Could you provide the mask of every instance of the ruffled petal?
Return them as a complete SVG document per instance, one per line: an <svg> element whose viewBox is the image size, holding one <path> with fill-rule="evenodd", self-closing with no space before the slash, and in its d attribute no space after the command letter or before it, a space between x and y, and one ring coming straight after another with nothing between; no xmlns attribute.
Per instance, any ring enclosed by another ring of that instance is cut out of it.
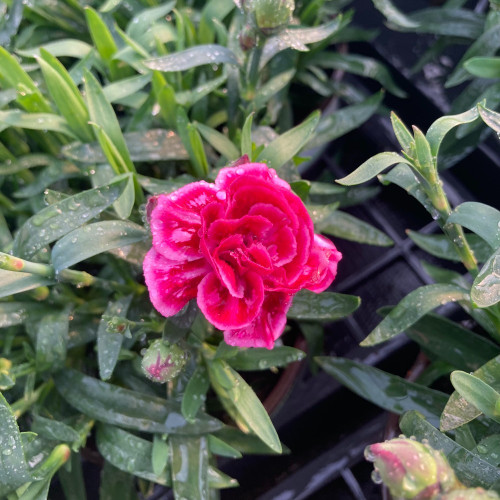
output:
<svg viewBox="0 0 500 500"><path fill-rule="evenodd" d="M314 234L314 243L309 260L304 268L303 274L301 278L302 284L302 288L306 288L316 293L319 293L325 290L330 286L337 274L337 266L342 257L342 255L336 248L332 241L320 235Z"/></svg>
<svg viewBox="0 0 500 500"><path fill-rule="evenodd" d="M194 261L187 261L181 262L168 260L153 248L146 255L143 265L144 275L146 284L149 291L151 301L154 306L163 316L168 317L173 315L180 311L189 301L197 296L197 289L200 282L211 269L205 259L201 259Z"/></svg>
<svg viewBox="0 0 500 500"><path fill-rule="evenodd" d="M273 349L275 340L280 337L284 330L287 320L286 315L292 303L292 295L288 293L276 292L266 293L266 295L260 313L250 324L244 327L236 329L228 329L224 331L224 338L226 343L233 346L244 347L264 347L268 349Z"/></svg>
<svg viewBox="0 0 500 500"><path fill-rule="evenodd" d="M290 185L285 181L279 178L275 170L270 168L266 164L260 163L247 163L249 164L231 166L220 170L215 181L216 186L222 190L229 188L233 181L241 177L247 178L252 177L266 181L282 187L287 190L291 190Z"/></svg>
<svg viewBox="0 0 500 500"><path fill-rule="evenodd" d="M247 272L242 278L245 284L244 291L244 296L240 298L232 296L228 289L220 280L215 272L210 272L201 282L198 288L198 292L197 299L200 309L208 320L211 323L217 328L224 330L232 328L239 328L248 324L255 319L262 305L264 297L264 291L261 277L255 273L251 272Z"/></svg>
<svg viewBox="0 0 500 500"><path fill-rule="evenodd" d="M208 205L217 201L215 186L202 181L189 184L169 195L160 195L154 198L154 207L150 212L150 223L154 248L166 258L172 260L195 260L203 257L200 248L200 230L202 225L201 212Z"/></svg>

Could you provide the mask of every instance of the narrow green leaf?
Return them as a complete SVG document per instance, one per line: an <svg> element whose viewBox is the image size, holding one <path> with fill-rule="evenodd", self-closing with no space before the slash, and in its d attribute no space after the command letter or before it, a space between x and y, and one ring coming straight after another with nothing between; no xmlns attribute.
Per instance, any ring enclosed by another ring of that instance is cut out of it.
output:
<svg viewBox="0 0 500 500"><path fill-rule="evenodd" d="M251 388L240 375L231 368L228 364L221 360L215 360L208 363L208 370L211 383L221 402L230 415L244 432L253 432L268 446L277 453L281 452L281 444L273 425L264 407Z"/></svg>
<svg viewBox="0 0 500 500"><path fill-rule="evenodd" d="M418 163L423 172L429 172L434 168L435 164L435 160L433 158L429 142L427 140L421 130L414 126L413 125L413 129L415 140L415 149Z"/></svg>
<svg viewBox="0 0 500 500"><path fill-rule="evenodd" d="M21 436L15 417L9 405L1 393L0 396L0 435L2 439L2 460L0 460L0 491L5 495L12 492L25 483L31 480L22 445ZM10 453L4 453L7 449Z"/></svg>
<svg viewBox="0 0 500 500"><path fill-rule="evenodd" d="M395 25L405 28L412 29L418 27L418 23L414 21L396 8L396 6L389 0L373 0L373 3L375 6L387 19L389 21Z"/></svg>
<svg viewBox="0 0 500 500"><path fill-rule="evenodd" d="M268 455L276 455L278 453L267 446L255 435L246 433L234 427L225 426L214 434L221 439L245 455L249 454ZM289 453L288 448L282 443L282 453L284 454Z"/></svg>
<svg viewBox="0 0 500 500"><path fill-rule="evenodd" d="M490 244L493 249L497 249L500 245L500 211L490 206L477 202L465 202L458 206L448 218L447 222L461 225L472 231L481 237Z"/></svg>
<svg viewBox="0 0 500 500"><path fill-rule="evenodd" d="M412 146L414 146L414 139L411 133L400 118L392 111L391 114L391 121L394 133L404 151L408 153L411 151Z"/></svg>
<svg viewBox="0 0 500 500"><path fill-rule="evenodd" d="M141 10L138 14L133 17L127 26L126 32L133 40L139 40L146 30L147 30L157 21L163 18L171 12L175 5L175 1L168 1L163 4L156 7Z"/></svg>
<svg viewBox="0 0 500 500"><path fill-rule="evenodd" d="M296 69L290 69L273 77L259 88L251 102L252 107L254 111L258 111L267 104L268 101L289 84L295 75Z"/></svg>
<svg viewBox="0 0 500 500"><path fill-rule="evenodd" d="M355 296L337 293L325 292L318 294L306 290L302 290L294 296L292 305L286 316L290 318L299 320L316 321L334 321L345 317L353 313L359 306L361 302L360 298Z"/></svg>
<svg viewBox="0 0 500 500"><path fill-rule="evenodd" d="M166 435L161 436L158 434L153 435L152 454L151 460L154 473L158 476L165 472L168 464L169 458L169 453L170 449L166 441L167 437Z"/></svg>
<svg viewBox="0 0 500 500"><path fill-rule="evenodd" d="M17 49L15 52L24 57L37 57L41 55L41 51L43 50L55 57L71 57L81 59L88 55L92 49L92 46L87 43L77 39L64 38L53 42L45 43L39 46L25 49Z"/></svg>
<svg viewBox="0 0 500 500"><path fill-rule="evenodd" d="M56 420L52 418L46 418L36 414L34 414L31 430L37 434L47 439L71 443L76 441L80 438L78 432L69 425L61 421Z"/></svg>
<svg viewBox="0 0 500 500"><path fill-rule="evenodd" d="M463 62L463 66L466 71L475 76L482 78L500 78L500 57L473 57Z"/></svg>
<svg viewBox="0 0 500 500"><path fill-rule="evenodd" d="M434 284L421 287L413 291L400 301L399 303L363 341L360 345L367 346L375 345L387 340L409 328L423 316L437 307L444 304L461 300L465 301L469 301L469 296L466 290L455 285Z"/></svg>
<svg viewBox="0 0 500 500"><path fill-rule="evenodd" d="M125 78L110 84L102 88L103 93L108 102L112 103L120 101L138 92L148 84L151 80L151 75L148 74L144 75L139 75L128 78Z"/></svg>
<svg viewBox="0 0 500 500"><path fill-rule="evenodd" d="M112 182L104 186L81 192L43 209L26 221L16 235L14 241L14 254L24 258L30 258L45 246L60 238L74 229L80 227L110 206L125 190L130 180L129 176L118 177Z"/></svg>
<svg viewBox="0 0 500 500"><path fill-rule="evenodd" d="M278 169L294 157L308 142L311 138L319 122L320 116L320 112L314 112L299 125L281 135L270 143L258 156L257 161L267 163L270 168Z"/></svg>
<svg viewBox="0 0 500 500"><path fill-rule="evenodd" d="M144 61L144 65L151 69L165 72L182 71L206 64L218 64L225 63L238 66L239 62L234 52L227 48L219 45L212 44L208 44L189 48L172 54Z"/></svg>
<svg viewBox="0 0 500 500"><path fill-rule="evenodd" d="M39 371L47 370L56 371L62 368L66 360L66 356L69 326L69 313L71 309L71 304L62 311L44 315L37 329L36 340L36 364Z"/></svg>
<svg viewBox="0 0 500 500"><path fill-rule="evenodd" d="M310 50L305 46L308 44L320 42L332 36L342 28L348 20L348 16L339 13L331 22L309 28L297 28L291 27L282 31L275 36L267 38L266 42L263 49L260 64L261 70L274 56L283 51L290 48L295 50L306 51Z"/></svg>
<svg viewBox="0 0 500 500"><path fill-rule="evenodd" d="M206 399L206 394L209 388L210 384L207 371L204 365L199 365L191 377L186 387L182 400L181 410L184 417L189 421L193 420Z"/></svg>
<svg viewBox="0 0 500 500"><path fill-rule="evenodd" d="M66 500L87 500L87 495L83 478L82 461L80 455L76 453L71 453L70 462L71 469L67 470L64 466L58 471L58 477L62 487ZM125 500L122 496L120 500ZM99 500L103 500L102 496Z"/></svg>
<svg viewBox="0 0 500 500"><path fill-rule="evenodd" d="M196 122L195 125L198 130L206 141L217 151L229 161L236 160L240 156L238 148L232 143L230 139L220 132L203 124Z"/></svg>
<svg viewBox="0 0 500 500"><path fill-rule="evenodd" d="M434 314L430 314L423 317L407 330L407 335L427 351L432 352L436 357L445 361L457 369L470 371L475 370L500 353L500 348L486 338L480 336L452 321ZM449 345L453 345L453 349L449 349Z"/></svg>
<svg viewBox="0 0 500 500"><path fill-rule="evenodd" d="M484 381L468 373L461 371L456 371L451 374L451 382L457 392L465 399L488 417L500 423L500 394Z"/></svg>
<svg viewBox="0 0 500 500"><path fill-rule="evenodd" d="M315 359L323 370L334 377L341 383L360 396L374 404L393 413L402 414L410 410L417 410L432 422L437 425L439 421L439 416L447 401L447 395L443 393L406 380L402 378L385 372L379 369L349 359L333 357L320 357Z"/></svg>
<svg viewBox="0 0 500 500"><path fill-rule="evenodd" d="M93 138L93 134L91 129L88 124L89 120L89 115L82 97L77 87L64 67L55 57L43 49L40 49L41 56L38 60L41 69L49 92L58 109L78 138L84 142L90 142Z"/></svg>
<svg viewBox="0 0 500 500"><path fill-rule="evenodd" d="M153 470L151 458L152 454L152 442L138 437L117 427L110 425L99 424L97 428L96 441L99 451L107 461L119 470L162 485L170 486L170 473L155 474Z"/></svg>
<svg viewBox="0 0 500 500"><path fill-rule="evenodd" d="M20 272L0 270L0 298L7 297L19 293L34 289L43 286L50 285L54 283L52 279L41 277L43 276Z"/></svg>
<svg viewBox="0 0 500 500"><path fill-rule="evenodd" d="M243 350L240 349L236 354L228 360L228 364L234 369L238 371L251 371L266 370L272 367L282 367L294 362L304 359L306 355L303 351L287 346L277 346L270 350L263 348L258 348Z"/></svg>
<svg viewBox="0 0 500 500"><path fill-rule="evenodd" d="M44 113L25 113L19 110L10 110L6 111L0 111L0 132L10 127L17 127L30 130L35 130L59 132L75 139L78 137L73 132L65 118L54 114Z"/></svg>
<svg viewBox="0 0 500 500"><path fill-rule="evenodd" d="M311 206L314 223L317 231L341 238L360 243L378 246L390 246L394 244L393 240L384 233L373 226L347 213L336 210L337 203L332 205L317 206Z"/></svg>
<svg viewBox="0 0 500 500"><path fill-rule="evenodd" d="M487 108L480 103L478 106L478 110L481 117L484 122L498 134L500 131L500 114L494 111Z"/></svg>
<svg viewBox="0 0 500 500"><path fill-rule="evenodd" d="M80 227L72 231L59 240L53 247L52 256L52 262L57 273L77 263L104 252L117 248L123 247L143 240L148 236L143 227L128 221L102 221Z"/></svg>
<svg viewBox="0 0 500 500"><path fill-rule="evenodd" d="M406 97L406 92L399 88L393 80L389 71L382 63L372 58L354 54L344 54L337 52L327 52L323 51L316 54L308 60L309 64L317 65L324 68L341 70L358 75L376 80L389 92L398 97Z"/></svg>
<svg viewBox="0 0 500 500"><path fill-rule="evenodd" d="M179 403L125 389L84 375L74 370L66 370L57 374L55 378L57 388L66 401L82 413L102 422L151 433L166 433L186 435L194 435L212 432L220 428L221 424L215 419L200 413L197 419L191 424L182 417Z"/></svg>
<svg viewBox="0 0 500 500"><path fill-rule="evenodd" d="M253 112L247 116L247 117L243 126L241 136L241 156L247 155L250 159L252 156L252 137L251 135L253 119Z"/></svg>
<svg viewBox="0 0 500 500"><path fill-rule="evenodd" d="M307 149L317 147L332 141L359 127L371 117L378 109L385 93L381 91L371 96L360 103L341 108L332 113L321 118L314 135L307 145Z"/></svg>
<svg viewBox="0 0 500 500"><path fill-rule="evenodd" d="M114 111L111 105L106 98L102 89L95 77L88 71L84 70L85 84L85 92L90 116L91 120L99 126L109 138L126 165L129 172L135 172L135 168L130 158L130 155L118 121Z"/></svg>
<svg viewBox="0 0 500 500"><path fill-rule="evenodd" d="M227 81L227 74L224 74L219 77L205 82L190 90L179 91L175 93L175 99L178 104L188 108L192 106L205 97L211 94Z"/></svg>
<svg viewBox="0 0 500 500"><path fill-rule="evenodd" d="M395 164L403 163L412 166L405 158L396 153L390 152L384 152L376 155L366 161L354 171L346 177L335 181L343 185L354 185L363 183L375 177L387 168Z"/></svg>
<svg viewBox="0 0 500 500"><path fill-rule="evenodd" d="M426 136L431 148L431 154L435 157L437 156L440 146L447 133L457 126L475 121L478 117L478 109L475 107L465 112L460 114L448 116L444 116L435 121L429 128L426 134Z"/></svg>
<svg viewBox="0 0 500 500"><path fill-rule="evenodd" d="M49 113L52 111L42 94L31 78L21 66L17 60L6 50L0 46L0 83L4 89L9 88L13 88L19 91L22 87L24 93L30 94L31 98L28 106L27 101L19 101L25 103L21 105L28 111L35 113Z"/></svg>
<svg viewBox="0 0 500 500"><path fill-rule="evenodd" d="M458 262L461 260L457 252L453 243L444 235L433 235L423 234L408 230L407 235L417 246L434 256L447 260ZM491 247L480 237L474 234L467 234L466 238L474 253L479 262L485 262L491 254Z"/></svg>
<svg viewBox="0 0 500 500"><path fill-rule="evenodd" d="M99 372L101 380L108 380L112 375L115 368L123 341L123 332L112 331L108 331L108 319L104 316L120 316L125 317L133 295L129 295L114 301L109 302L102 318L100 322L97 334L97 352Z"/></svg>
<svg viewBox="0 0 500 500"><path fill-rule="evenodd" d="M123 135L133 161L146 161L148 162L166 160L184 160L190 158L183 144L178 135L171 131L162 129L152 129L145 132L131 132ZM66 157L86 164L105 163L107 160L99 144L95 143L87 144L74 143L62 148L62 154Z"/></svg>
<svg viewBox="0 0 500 500"><path fill-rule="evenodd" d="M442 450L448 459L459 480L468 486L481 486L488 489L494 483L500 479L500 472L498 468L490 465L475 454L467 450L438 430L425 420L423 416L416 411L410 411L402 417L399 424L402 431L407 435L415 436L419 441L426 439L429 445L435 449Z"/></svg>
<svg viewBox="0 0 500 500"><path fill-rule="evenodd" d="M171 436L169 442L171 449L171 463L172 485L174 492L176 498L183 498L193 500L209 500L208 477L208 443L206 437L185 437Z"/></svg>
<svg viewBox="0 0 500 500"><path fill-rule="evenodd" d="M208 441L210 452L216 455L231 458L241 458L242 454L236 449L214 435L208 435Z"/></svg>
<svg viewBox="0 0 500 500"><path fill-rule="evenodd" d="M496 22L495 25L481 34L469 47L456 66L454 70L445 83L445 87L452 87L460 84L472 77L464 66L465 62L477 56L485 57L488 56L494 56L498 50L499 46L500 27Z"/></svg>
<svg viewBox="0 0 500 500"><path fill-rule="evenodd" d="M32 306L35 304L28 302L0 302L0 328L4 328L10 326L21 324L27 319L29 310L33 312ZM4 287L0 287L0 291L1 289Z"/></svg>
<svg viewBox="0 0 500 500"><path fill-rule="evenodd" d="M481 308L493 306L500 301L500 248L498 248L486 262L475 279L471 291L471 297L475 304Z"/></svg>

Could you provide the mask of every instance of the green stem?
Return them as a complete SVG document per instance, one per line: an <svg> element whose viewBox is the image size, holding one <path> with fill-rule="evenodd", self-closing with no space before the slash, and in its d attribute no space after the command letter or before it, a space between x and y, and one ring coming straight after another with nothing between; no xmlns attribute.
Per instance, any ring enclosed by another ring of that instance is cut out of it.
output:
<svg viewBox="0 0 500 500"><path fill-rule="evenodd" d="M34 391L27 397L26 396L13 403L11 407L15 417L18 418L28 410L32 405L36 403L43 392L47 388L54 382L48 381L43 383Z"/></svg>
<svg viewBox="0 0 500 500"><path fill-rule="evenodd" d="M448 200L437 172L437 167L425 173L425 178L427 182L423 187L433 206L437 211L439 215L438 222L446 236L450 239L460 257L463 264L474 278L479 273L477 261L471 248L466 239L463 229L460 225L446 222L451 212L451 207Z"/></svg>
<svg viewBox="0 0 500 500"><path fill-rule="evenodd" d="M259 78L259 70L260 62L262 54L262 45L260 40L258 37L255 47L251 50L250 55L250 59L248 71L247 86L247 93L248 91L247 99L250 100L252 99L256 89Z"/></svg>

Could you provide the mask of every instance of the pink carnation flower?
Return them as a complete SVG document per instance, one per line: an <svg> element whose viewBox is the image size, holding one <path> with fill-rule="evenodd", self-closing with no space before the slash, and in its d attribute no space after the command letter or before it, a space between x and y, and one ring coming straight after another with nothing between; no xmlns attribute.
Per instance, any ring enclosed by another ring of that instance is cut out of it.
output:
<svg viewBox="0 0 500 500"><path fill-rule="evenodd" d="M146 256L144 263L144 275L153 305L163 315L168 317L177 313L192 299L196 298L201 310L210 323L224 332L225 341L230 345L245 347L265 347L271 349L285 327L287 313L295 293L305 288L318 293L328 288L335 277L341 255L330 240L314 233L313 224L303 203L286 182L264 164L246 163L222 169L213 184L202 181L189 184L170 194L151 197L147 208L153 239L153 247Z"/></svg>

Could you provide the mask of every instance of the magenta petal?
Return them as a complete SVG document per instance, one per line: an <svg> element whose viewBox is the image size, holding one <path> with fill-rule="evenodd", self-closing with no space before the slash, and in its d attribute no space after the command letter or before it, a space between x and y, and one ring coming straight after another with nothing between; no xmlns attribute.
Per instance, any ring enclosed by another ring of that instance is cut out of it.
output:
<svg viewBox="0 0 500 500"><path fill-rule="evenodd" d="M199 286L197 299L200 309L211 324L222 330L233 328L239 328L248 324L257 316L261 307L264 297L263 283L261 277L252 272L247 272L242 278L245 283L244 296L240 298L232 296L229 291L220 280L214 271L205 277L201 282Z"/></svg>
<svg viewBox="0 0 500 500"><path fill-rule="evenodd" d="M320 235L315 234L313 248L308 262L304 269L304 278L307 277L307 281L302 286L314 292L319 293L327 289L333 281L336 276L338 263L342 258L342 254L338 251L333 243L328 239Z"/></svg>
<svg viewBox="0 0 500 500"><path fill-rule="evenodd" d="M249 163L247 164L224 168L220 170L214 183L221 189L226 189L231 185L233 181L240 177L244 177L246 179L250 177L261 179L268 182L271 182L288 190L291 189L288 183L279 178L275 170L268 168L266 164L260 163Z"/></svg>
<svg viewBox="0 0 500 500"><path fill-rule="evenodd" d="M149 216L154 248L168 259L173 260L195 260L201 258L200 243L200 229L202 225L201 212L208 205L216 200L216 193L215 186L202 181L190 184L168 195L160 195L154 198L154 207L150 212Z"/></svg>
<svg viewBox="0 0 500 500"><path fill-rule="evenodd" d="M275 340L280 337L284 330L286 323L286 314L291 305L292 299L292 295L287 293L277 292L266 293L266 295L260 313L249 325L236 329L229 329L224 332L224 338L226 343L233 346L244 347L264 347L268 349L273 349Z"/></svg>
<svg viewBox="0 0 500 500"><path fill-rule="evenodd" d="M147 287L149 291L151 301L154 306L163 316L168 317L177 313L186 305L188 301L196 297L198 285L203 278L211 269L204 258L194 261L186 261L182 262L169 260L164 257L153 248L146 255L143 265L144 274Z"/></svg>

